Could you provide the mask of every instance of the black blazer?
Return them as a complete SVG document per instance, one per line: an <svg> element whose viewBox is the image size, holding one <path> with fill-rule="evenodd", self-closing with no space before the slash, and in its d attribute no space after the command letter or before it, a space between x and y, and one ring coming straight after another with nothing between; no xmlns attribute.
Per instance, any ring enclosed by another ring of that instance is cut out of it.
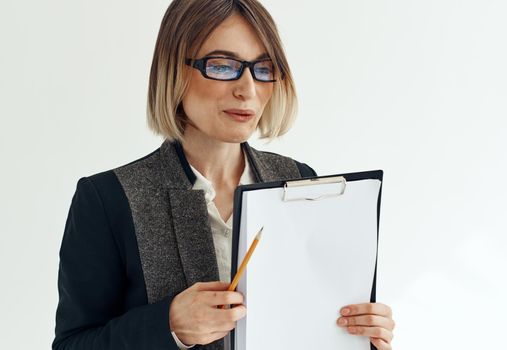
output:
<svg viewBox="0 0 507 350"><path fill-rule="evenodd" d="M173 297L196 282L219 280L218 269L203 190L192 190L195 177L179 143L166 140L157 150L126 165L79 179L69 210L61 246L58 279L59 302L56 312L55 338L52 344L53 349L91 350L106 349L178 349L169 330L169 307ZM258 151L245 142L241 145L257 182L292 179L316 175L315 171L305 164L277 154ZM207 345L196 345L196 349L223 349L223 338Z"/></svg>

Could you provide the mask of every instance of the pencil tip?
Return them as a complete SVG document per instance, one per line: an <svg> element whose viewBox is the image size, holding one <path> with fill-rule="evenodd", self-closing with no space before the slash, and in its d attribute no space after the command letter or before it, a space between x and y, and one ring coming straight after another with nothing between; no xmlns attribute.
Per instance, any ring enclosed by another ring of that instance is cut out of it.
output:
<svg viewBox="0 0 507 350"><path fill-rule="evenodd" d="M262 232L264 227L263 226L257 234L255 238L255 239L260 240L261 236L262 236Z"/></svg>

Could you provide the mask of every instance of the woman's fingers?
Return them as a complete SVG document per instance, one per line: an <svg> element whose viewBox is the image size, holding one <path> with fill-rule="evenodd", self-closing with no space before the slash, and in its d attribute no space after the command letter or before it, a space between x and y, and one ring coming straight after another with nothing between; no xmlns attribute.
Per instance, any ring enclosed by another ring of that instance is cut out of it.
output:
<svg viewBox="0 0 507 350"><path fill-rule="evenodd" d="M392 332L384 328L380 327L355 326L351 326L346 328L350 334L372 337L375 338L380 338L387 343L391 342L393 337Z"/></svg>
<svg viewBox="0 0 507 350"><path fill-rule="evenodd" d="M243 304L243 298L242 294L237 292L227 291L228 283L213 281L215 282L199 282L181 292L175 296L169 308L169 325L172 330L184 344L207 344L215 340L224 336L229 331L235 327L236 321L246 315L246 308ZM216 306L224 304L240 304L239 306L228 309L217 309Z"/></svg>
<svg viewBox="0 0 507 350"><path fill-rule="evenodd" d="M340 310L340 314L346 316L360 315L369 314L374 314L391 318L392 316L392 311L390 307L384 304L380 303L366 303L362 304L357 304L349 305L344 307Z"/></svg>
<svg viewBox="0 0 507 350"><path fill-rule="evenodd" d="M241 304L243 303L243 296L241 293L233 291L203 291L201 295L202 298L205 298L205 303L211 306Z"/></svg>
<svg viewBox="0 0 507 350"><path fill-rule="evenodd" d="M390 344L386 342L379 338L371 338L370 340L373 345L378 349L376 350L392 350L392 348Z"/></svg>
<svg viewBox="0 0 507 350"><path fill-rule="evenodd" d="M218 281L213 281L209 282L197 282L188 289L194 289L198 291L224 291L228 289L229 283Z"/></svg>
<svg viewBox="0 0 507 350"><path fill-rule="evenodd" d="M211 333L211 334L214 339L215 340L223 338L230 332L228 331L224 331L226 332L215 332Z"/></svg>
<svg viewBox="0 0 507 350"><path fill-rule="evenodd" d="M340 317L337 323L341 326L356 326L354 325L363 326L377 326L385 328L390 330L394 329L394 322L393 320L383 316L373 315L359 315L361 316Z"/></svg>
<svg viewBox="0 0 507 350"><path fill-rule="evenodd" d="M228 309L211 309L210 317L214 322L214 324L222 324L226 327L231 324L233 324L240 319L246 316L246 307L243 305L238 305ZM218 329L223 331L227 329ZM233 327L228 330L233 328Z"/></svg>
<svg viewBox="0 0 507 350"><path fill-rule="evenodd" d="M393 331L395 324L392 318L392 311L390 307L381 303L364 303L345 306L340 311L342 316L337 320L338 326L346 327L348 332L355 335L367 336L375 339L379 339L388 345L387 349L390 349L390 344L393 337ZM380 348L386 348L386 345L376 340L379 344Z"/></svg>

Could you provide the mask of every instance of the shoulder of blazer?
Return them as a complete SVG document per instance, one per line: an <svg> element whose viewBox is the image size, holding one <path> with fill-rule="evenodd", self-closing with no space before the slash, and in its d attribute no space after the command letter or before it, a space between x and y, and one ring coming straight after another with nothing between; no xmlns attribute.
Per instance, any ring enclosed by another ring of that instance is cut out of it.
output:
<svg viewBox="0 0 507 350"><path fill-rule="evenodd" d="M148 154L127 163L108 170L97 173L87 176L95 186L100 193L106 196L105 200L115 203L119 200L127 199L120 195L125 195L122 190L122 182L118 175L119 172L133 172L140 176L134 176L141 181L144 180L150 180L151 184L156 180L150 177L153 171L157 172L160 158L159 153L160 148L158 148Z"/></svg>
<svg viewBox="0 0 507 350"><path fill-rule="evenodd" d="M317 174L314 169L309 166L308 164L300 162L292 158L290 158L291 160L295 162L298 169L300 173L301 177L306 177L317 176ZM276 153L264 151L260 151L263 153L273 156L286 157Z"/></svg>
<svg viewBox="0 0 507 350"><path fill-rule="evenodd" d="M122 171L133 172L142 176L133 176L136 180L136 185L142 185L138 187L141 192L147 185L153 188L155 180L151 180L149 175L153 173L152 169L156 171L158 168L154 165L158 163L159 156L158 152L159 148L148 154L118 167L90 175L86 177L94 188L102 204L112 232L116 240L120 242L132 237L118 237L119 234L127 232L133 232L134 229L129 202L124 187L125 184L119 176ZM123 243L119 243L120 248Z"/></svg>
<svg viewBox="0 0 507 350"><path fill-rule="evenodd" d="M106 193L110 190L116 190L121 189L121 182L119 181L118 174L119 171L130 171L138 173L139 175L143 175L143 169L146 170L154 169L156 172L159 159L159 152L160 148L157 149L139 158L122 165L120 165L114 168L97 173L87 176L100 191L102 193Z"/></svg>
<svg viewBox="0 0 507 350"><path fill-rule="evenodd" d="M302 178L308 177L317 176L317 174L315 170L305 163L297 162L299 161L293 160L295 161L300 173Z"/></svg>
<svg viewBox="0 0 507 350"><path fill-rule="evenodd" d="M251 150L256 156L255 158L260 159L262 163L269 164L272 166L283 163L292 162L296 165L298 171L300 176L304 178L305 177L317 176L315 170L305 163L300 162L292 158L278 154L273 152L265 151L258 150L248 145L247 148Z"/></svg>

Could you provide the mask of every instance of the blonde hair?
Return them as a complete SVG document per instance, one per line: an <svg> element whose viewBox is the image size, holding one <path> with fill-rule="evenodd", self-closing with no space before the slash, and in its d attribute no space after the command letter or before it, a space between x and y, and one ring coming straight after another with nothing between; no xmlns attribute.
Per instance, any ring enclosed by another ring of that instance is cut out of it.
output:
<svg viewBox="0 0 507 350"><path fill-rule="evenodd" d="M187 57L195 58L200 48L210 33L227 18L234 13L241 15L253 28L266 48L267 52L275 67L277 81L273 83L273 93L265 108L258 125L261 138L273 139L286 133L294 122L297 111L297 98L294 83L276 26L269 12L257 0L174 0L167 9L161 24L154 52L149 80L147 115L148 126L155 133L171 140L182 140L184 130L187 120L181 103L189 82L189 77L184 77L185 61Z"/></svg>

